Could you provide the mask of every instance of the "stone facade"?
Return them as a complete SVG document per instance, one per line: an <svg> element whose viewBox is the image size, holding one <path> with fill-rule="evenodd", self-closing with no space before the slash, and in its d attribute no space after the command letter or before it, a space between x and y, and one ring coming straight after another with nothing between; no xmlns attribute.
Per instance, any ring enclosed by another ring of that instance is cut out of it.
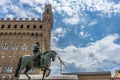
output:
<svg viewBox="0 0 120 80"><path fill-rule="evenodd" d="M44 51L50 50L50 46L51 30L53 21L53 17L52 8L50 4L46 4L45 7L45 11L43 13L43 17L39 19L33 19L35 18L30 19L26 18L24 19L20 18L18 19L12 18L14 19L6 18L8 19L1 18L0 21L0 75L9 74L13 74L15 71L19 58L23 55L28 54L32 55L32 49L33 45L37 42L40 42L40 51L42 52L46 52Z"/></svg>

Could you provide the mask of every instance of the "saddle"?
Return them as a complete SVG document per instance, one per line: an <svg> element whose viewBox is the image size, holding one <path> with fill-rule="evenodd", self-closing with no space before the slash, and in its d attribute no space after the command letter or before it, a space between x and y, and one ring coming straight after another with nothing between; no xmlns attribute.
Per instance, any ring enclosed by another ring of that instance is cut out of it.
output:
<svg viewBox="0 0 120 80"><path fill-rule="evenodd" d="M39 68L40 66L40 59L42 58L38 57L35 59L33 59L34 67Z"/></svg>

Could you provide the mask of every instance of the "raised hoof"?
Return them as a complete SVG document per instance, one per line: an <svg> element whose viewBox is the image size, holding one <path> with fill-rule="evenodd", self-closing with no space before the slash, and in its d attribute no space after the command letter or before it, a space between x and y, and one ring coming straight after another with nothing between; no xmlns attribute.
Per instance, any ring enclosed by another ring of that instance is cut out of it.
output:
<svg viewBox="0 0 120 80"><path fill-rule="evenodd" d="M48 77L50 75L51 71L52 70L47 70L45 78L46 77Z"/></svg>

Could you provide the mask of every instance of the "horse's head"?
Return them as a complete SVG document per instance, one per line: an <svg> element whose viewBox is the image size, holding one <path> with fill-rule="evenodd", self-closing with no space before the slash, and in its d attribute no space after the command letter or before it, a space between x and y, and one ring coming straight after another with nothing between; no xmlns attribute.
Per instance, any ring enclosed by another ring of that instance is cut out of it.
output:
<svg viewBox="0 0 120 80"><path fill-rule="evenodd" d="M57 54L55 51L50 51L50 56L51 54L52 61L54 61Z"/></svg>

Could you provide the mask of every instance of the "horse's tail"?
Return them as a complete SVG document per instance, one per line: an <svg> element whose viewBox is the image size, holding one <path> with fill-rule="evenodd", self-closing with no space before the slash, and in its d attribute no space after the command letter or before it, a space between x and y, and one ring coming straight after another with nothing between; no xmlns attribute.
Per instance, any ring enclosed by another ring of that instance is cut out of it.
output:
<svg viewBox="0 0 120 80"><path fill-rule="evenodd" d="M20 68L21 64L22 56L19 60L15 73L15 77L18 77L18 72Z"/></svg>

